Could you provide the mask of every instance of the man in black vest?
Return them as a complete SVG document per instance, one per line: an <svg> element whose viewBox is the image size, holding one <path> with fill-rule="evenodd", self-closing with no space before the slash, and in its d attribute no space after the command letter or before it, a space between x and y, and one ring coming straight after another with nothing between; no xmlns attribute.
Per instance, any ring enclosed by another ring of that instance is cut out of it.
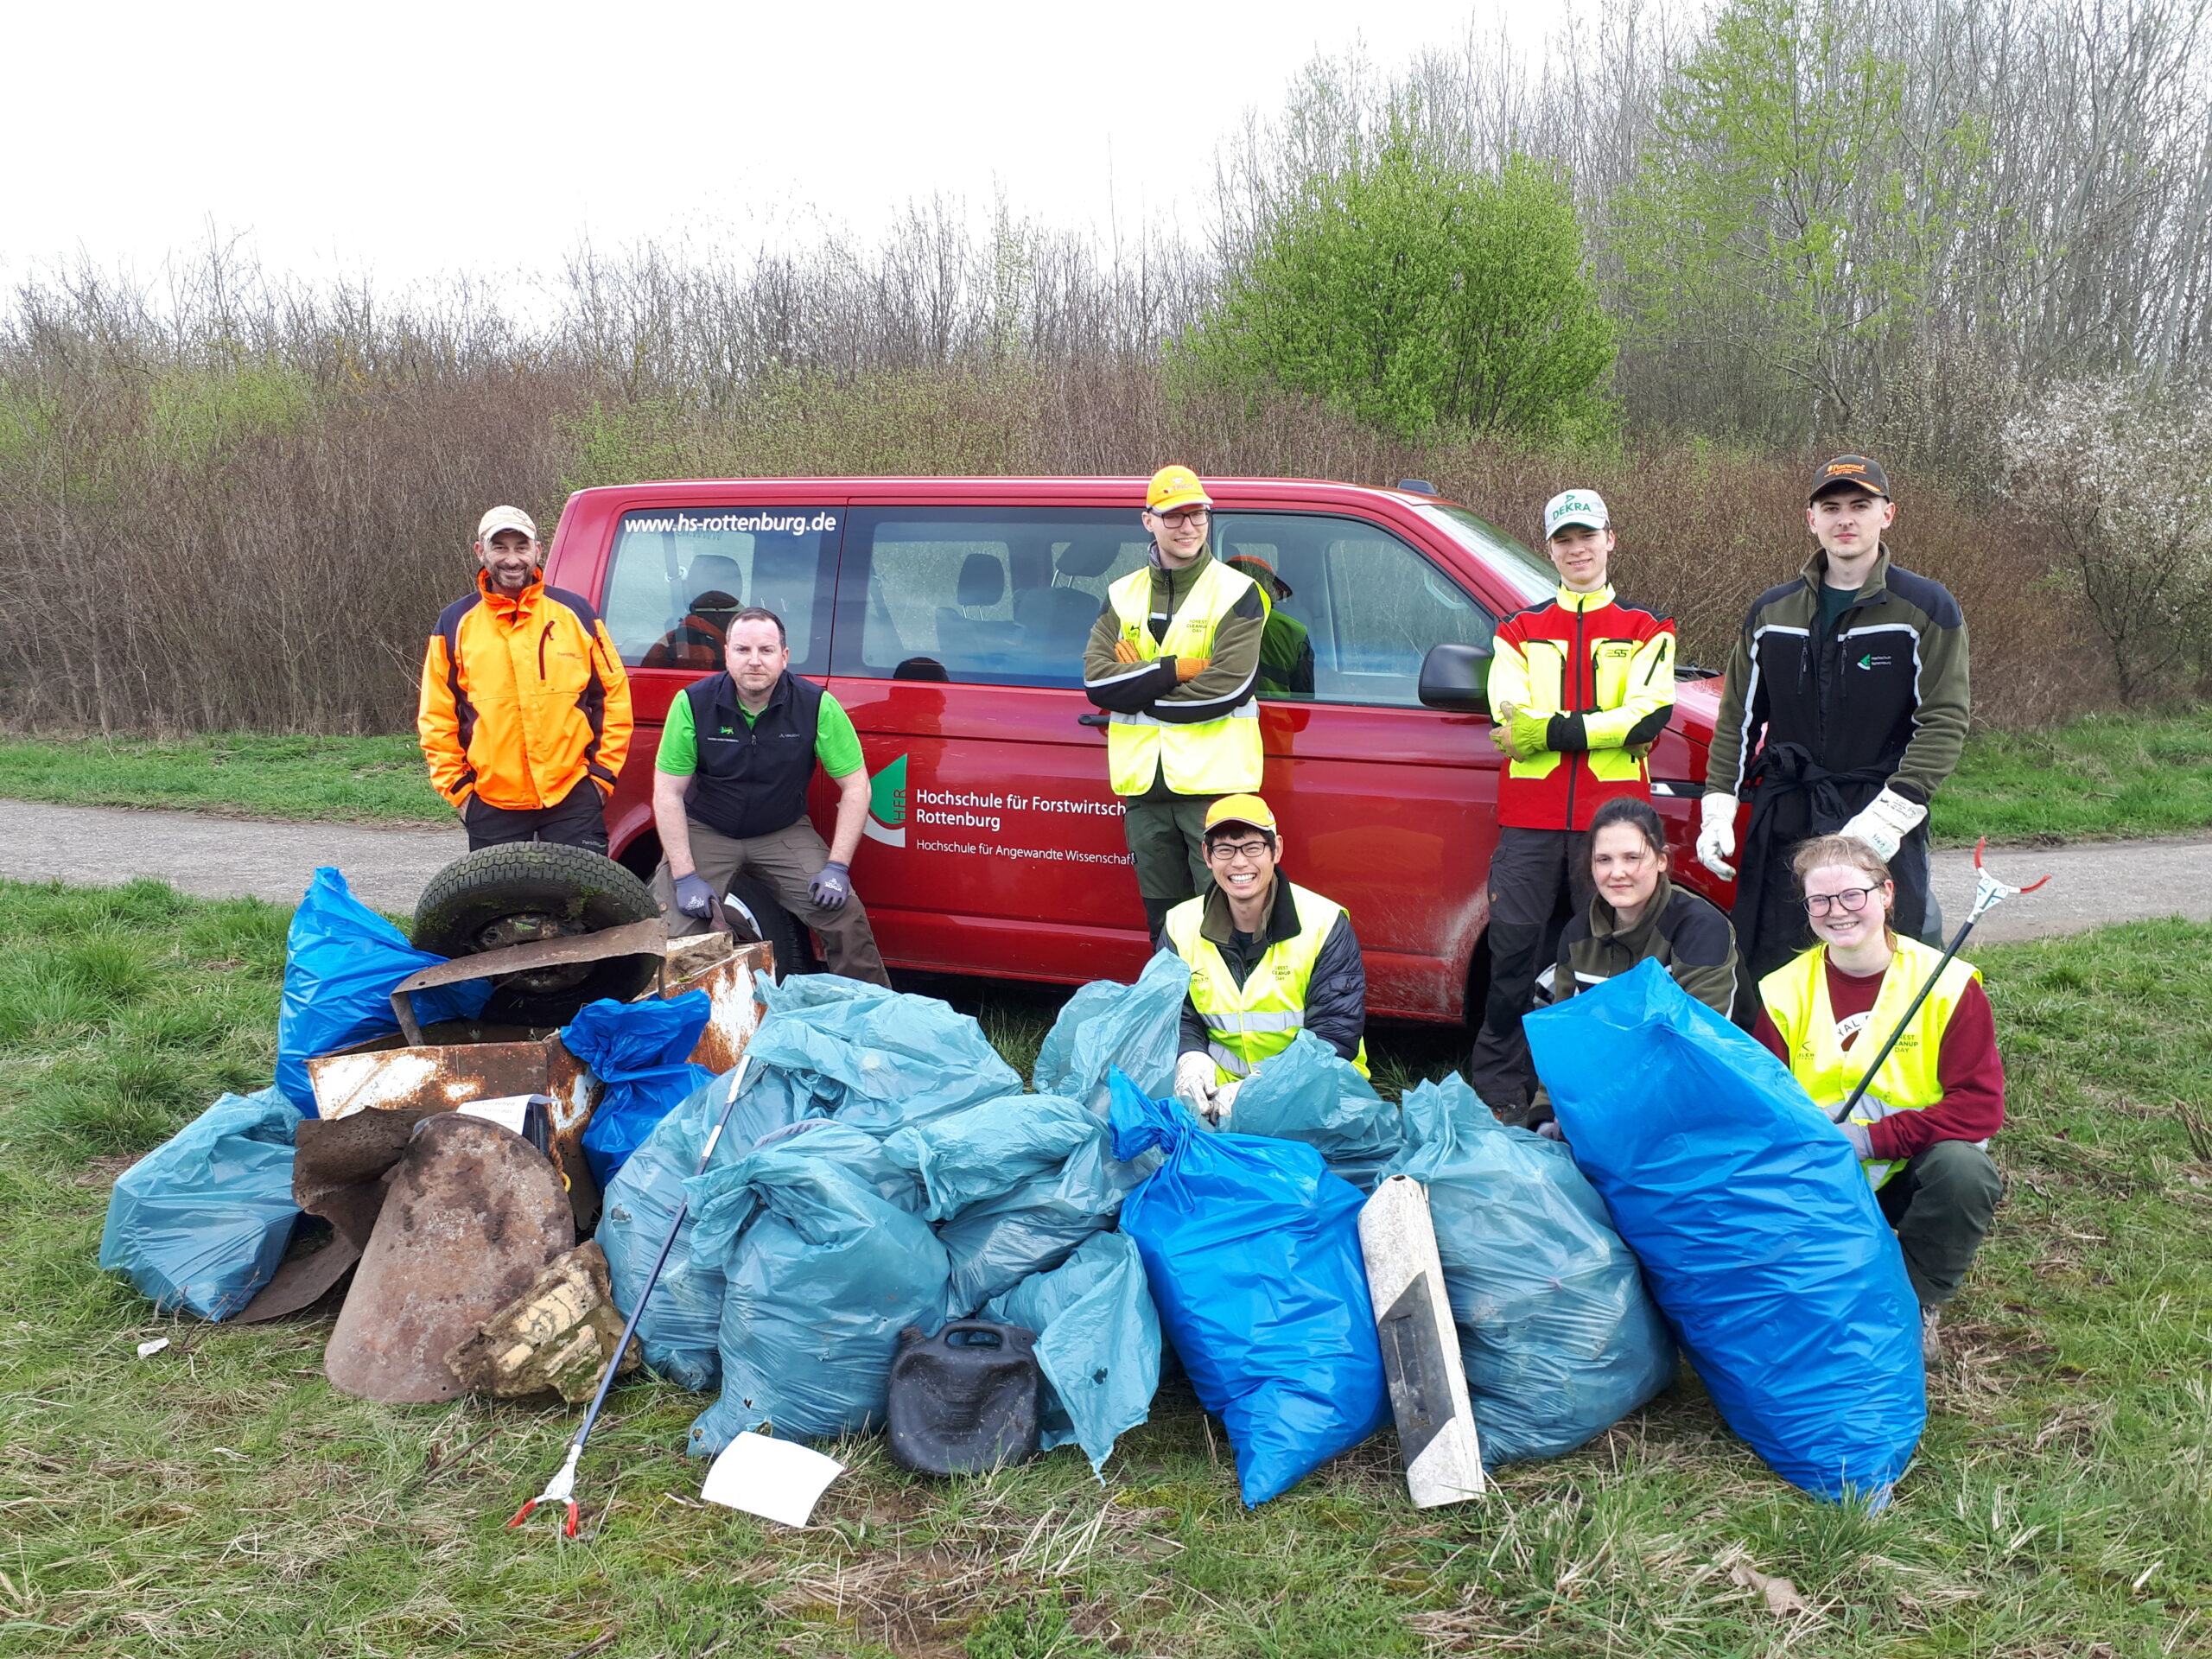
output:
<svg viewBox="0 0 2212 1659"><path fill-rule="evenodd" d="M671 705L656 759L654 810L664 855L652 886L677 937L708 931L717 899L741 873L749 871L768 886L795 919L823 939L831 972L880 984L889 984L863 906L851 891L849 868L869 807L870 786L856 733L844 710L823 689L786 671L789 656L782 620L772 611L752 607L735 613L726 636L726 670L691 683ZM806 795L817 763L841 786L833 844L826 847L806 815Z"/></svg>

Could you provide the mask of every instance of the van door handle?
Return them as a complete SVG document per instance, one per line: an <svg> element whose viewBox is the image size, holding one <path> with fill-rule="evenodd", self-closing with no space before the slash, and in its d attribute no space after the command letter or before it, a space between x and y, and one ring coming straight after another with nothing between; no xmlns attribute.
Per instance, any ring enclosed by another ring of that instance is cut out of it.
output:
<svg viewBox="0 0 2212 1659"><path fill-rule="evenodd" d="M1106 729L1110 724L1110 716L1104 713L1087 713L1077 716L1077 723L1083 726Z"/></svg>

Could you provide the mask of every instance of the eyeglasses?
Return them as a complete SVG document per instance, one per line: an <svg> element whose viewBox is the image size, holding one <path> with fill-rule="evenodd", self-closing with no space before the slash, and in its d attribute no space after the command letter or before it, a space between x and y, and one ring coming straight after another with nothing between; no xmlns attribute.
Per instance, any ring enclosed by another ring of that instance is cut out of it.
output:
<svg viewBox="0 0 2212 1659"><path fill-rule="evenodd" d="M1846 912L1857 913L1864 912L1870 894L1879 891L1880 884L1866 887L1846 889L1833 895L1822 894L1807 895L1804 907L1812 917L1827 917L1837 905Z"/></svg>
<svg viewBox="0 0 2212 1659"><path fill-rule="evenodd" d="M1160 513L1154 515L1170 526L1178 526L1205 522L1210 518L1210 509L1204 507L1192 507Z"/></svg>
<svg viewBox="0 0 2212 1659"><path fill-rule="evenodd" d="M1273 843L1264 838L1236 843L1219 842L1209 843L1206 848L1206 856L1209 861L1224 862L1239 856L1249 861L1255 861L1264 854L1272 850Z"/></svg>

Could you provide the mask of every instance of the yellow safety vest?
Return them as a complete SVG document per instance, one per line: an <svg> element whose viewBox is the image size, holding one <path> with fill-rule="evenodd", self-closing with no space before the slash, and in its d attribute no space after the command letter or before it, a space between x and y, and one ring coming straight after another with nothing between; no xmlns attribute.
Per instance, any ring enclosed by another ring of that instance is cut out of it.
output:
<svg viewBox="0 0 2212 1659"><path fill-rule="evenodd" d="M1211 796L1257 791L1262 783L1263 753L1256 702L1249 698L1224 718L1194 723L1166 723L1148 714L1112 713L1107 735L1110 787L1119 795L1144 794L1161 775L1169 789L1181 794ZM1152 572L1150 563L1111 585L1108 595L1121 626L1121 635L1146 663L1165 657L1211 657L1216 628L1254 582L1212 559L1171 620L1164 639L1155 642L1149 628Z"/></svg>
<svg viewBox="0 0 2212 1659"><path fill-rule="evenodd" d="M1900 935L1872 1012L1848 1052L1839 1042L1827 987L1825 946L1818 944L1760 981L1759 990L1766 1012L1787 1046L1791 1073L1816 1103L1831 1109L1847 1099L1864 1075L1869 1057L1887 1039L1915 995L1932 973L1941 952ZM1853 1113L1853 1122L1866 1125L1898 1112L1923 1109L1940 1103L1943 1092L1939 1071L1941 1039L1967 986L1980 977L1973 964L1954 958L1905 1028ZM1871 1184L1878 1189L1904 1167L1904 1160L1875 1160L1864 1164Z"/></svg>
<svg viewBox="0 0 2212 1659"><path fill-rule="evenodd" d="M1269 946L1241 986L1237 985L1217 947L1201 932L1206 896L1185 901L1169 910L1164 925L1171 944L1192 970L1190 994L1192 1005L1208 1027L1209 1052L1217 1065L1218 1082L1244 1077L1265 1060L1287 1048L1303 1026L1306 992L1316 961L1343 907L1294 884L1289 884L1300 927L1297 936ZM1363 1039L1352 1063L1365 1076L1369 1068Z"/></svg>

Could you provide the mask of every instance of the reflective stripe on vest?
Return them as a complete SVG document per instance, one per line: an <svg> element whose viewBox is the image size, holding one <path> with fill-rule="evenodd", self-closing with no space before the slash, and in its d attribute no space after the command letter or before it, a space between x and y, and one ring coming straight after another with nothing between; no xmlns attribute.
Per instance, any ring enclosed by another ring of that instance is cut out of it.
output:
<svg viewBox="0 0 2212 1659"><path fill-rule="evenodd" d="M1840 1046L1827 986L1825 946L1815 946L1760 981L1759 992L1766 1011L1788 1049L1790 1071L1815 1103L1830 1110L1848 1098L1866 1072L1866 1057L1881 1047L1942 954L1914 939L1900 936L1872 1009L1848 1052ZM1974 965L1955 959L1947 968L1892 1049L1853 1113L1852 1122L1866 1125L1902 1111L1923 1109L1941 1102L1940 1051L1942 1035L1967 985L1980 977ZM1871 1185L1878 1189L1904 1166L1904 1160L1872 1160L1864 1163Z"/></svg>
<svg viewBox="0 0 2212 1659"><path fill-rule="evenodd" d="M1289 884L1300 928L1297 936L1270 946L1239 987L1217 946L1200 931L1206 899L1202 896L1171 908L1164 924L1171 944L1192 969L1191 1001L1207 1028L1209 1054L1215 1061L1221 1083L1246 1077L1265 1060L1287 1048L1305 1023L1305 1002L1313 969L1343 907L1294 884ZM1369 1071L1363 1038L1353 1063L1364 1076Z"/></svg>
<svg viewBox="0 0 2212 1659"><path fill-rule="evenodd" d="M1263 753L1256 702L1250 698L1220 720L1188 723L1166 722L1148 714L1113 714L1107 730L1110 787L1118 794L1130 796L1146 792L1160 777L1177 793L1207 796L1256 791L1262 782ZM1169 622L1164 639L1154 641L1149 626L1153 566L1149 563L1112 584L1108 595L1121 627L1121 636L1145 663L1167 657L1211 657L1216 629L1253 583L1249 578L1211 559Z"/></svg>

